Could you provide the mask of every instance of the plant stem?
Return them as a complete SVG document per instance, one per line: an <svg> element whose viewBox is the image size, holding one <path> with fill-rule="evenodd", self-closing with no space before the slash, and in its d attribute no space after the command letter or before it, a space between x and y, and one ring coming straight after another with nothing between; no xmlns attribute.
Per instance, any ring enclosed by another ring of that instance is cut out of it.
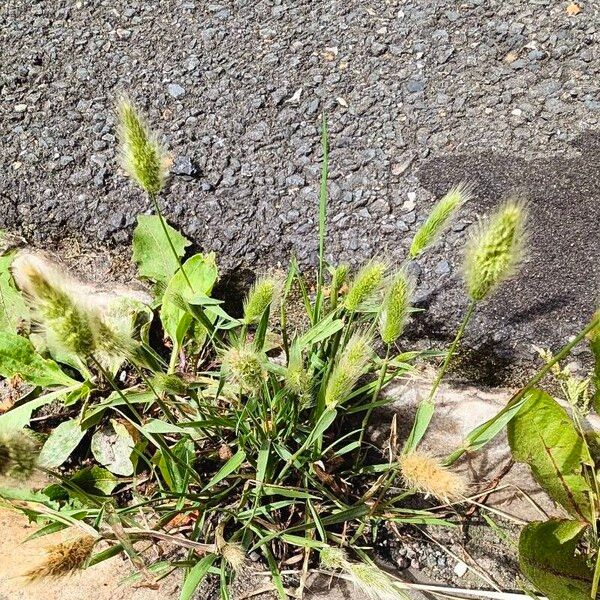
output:
<svg viewBox="0 0 600 600"><path fill-rule="evenodd" d="M432 385L428 398L428 402L434 402L438 389L451 361L454 356L468 324L473 315L476 305L476 301L471 300L469 304L452 343L448 351L445 359Z"/></svg>
<svg viewBox="0 0 600 600"><path fill-rule="evenodd" d="M372 404L376 402L383 386L391 352L391 344L388 344L385 357L382 364L376 386L373 393L371 402ZM369 422L372 413L375 407L370 406L363 419L359 436L359 441L355 463L355 467L357 467L361 456L361 450L365 432Z"/></svg>
<svg viewBox="0 0 600 600"><path fill-rule="evenodd" d="M420 403L415 416L410 434L404 446L403 452L414 451L425 434L431 422L435 409L435 399L442 380L457 350L466 328L473 314L476 307L476 302L471 300L469 304L457 331L454 339L446 355L445 359L432 384L428 397Z"/></svg>
<svg viewBox="0 0 600 600"><path fill-rule="evenodd" d="M156 212L159 218L160 223L171 250L174 256L185 279L187 284L192 292L194 292L193 287L184 269L180 258L175 248L170 236L168 232L167 226L158 203L157 198L155 194L149 194L151 200L154 206Z"/></svg>
<svg viewBox="0 0 600 600"><path fill-rule="evenodd" d="M321 175L319 203L319 256L318 273L317 290L315 306L315 322L319 319L322 301L324 278L324 261L326 220L327 208L327 200L328 160L329 149L328 136L327 119L325 113L322 114L322 136L321 141L323 156Z"/></svg>

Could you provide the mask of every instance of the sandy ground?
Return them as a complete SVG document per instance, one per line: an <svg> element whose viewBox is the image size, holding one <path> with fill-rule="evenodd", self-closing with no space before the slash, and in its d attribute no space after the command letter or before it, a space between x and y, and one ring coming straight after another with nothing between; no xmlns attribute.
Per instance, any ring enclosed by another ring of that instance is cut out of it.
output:
<svg viewBox="0 0 600 600"><path fill-rule="evenodd" d="M164 580L159 590L150 590L120 583L131 571L130 565L119 556L65 580L28 584L20 576L44 557L46 547L65 539L60 533L28 542L24 541L36 530L36 524L29 524L26 518L15 511L0 509L0 600L88 600L157 600L161 598L176 598L177 578Z"/></svg>
<svg viewBox="0 0 600 600"><path fill-rule="evenodd" d="M119 557L114 558L64 580L27 584L22 575L44 558L46 547L65 539L64 534L57 534L30 541L26 541L29 536L36 531L37 525L29 523L26 517L15 511L0 508L0 600L160 600L175 599L179 597L179 577L174 575L163 580L158 590L135 587L129 583L122 583L132 570L128 562ZM363 596L346 584L330 587L329 581L320 580L313 588L313 593L306 600L366 600Z"/></svg>

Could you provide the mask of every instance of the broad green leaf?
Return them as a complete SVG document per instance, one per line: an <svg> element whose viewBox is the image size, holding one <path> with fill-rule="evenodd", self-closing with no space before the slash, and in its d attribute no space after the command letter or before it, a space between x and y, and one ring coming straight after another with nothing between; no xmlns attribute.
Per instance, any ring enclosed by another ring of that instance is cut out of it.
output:
<svg viewBox="0 0 600 600"><path fill-rule="evenodd" d="M519 412L508 425L508 438L515 461L527 463L531 467L533 475L551 497L577 519L591 521L592 511L590 504L590 488L582 472L582 464L594 465L587 446L576 429L566 411L548 394L539 390L533 390Z"/></svg>
<svg viewBox="0 0 600 600"><path fill-rule="evenodd" d="M96 465L82 469L73 475L70 480L86 492L95 495L110 495L116 486L118 481L114 474L103 468Z"/></svg>
<svg viewBox="0 0 600 600"><path fill-rule="evenodd" d="M0 416L0 431L19 430L28 425L33 411L58 399L64 399L69 392L77 390L82 385L78 383L77 385L62 389L46 394L13 408Z"/></svg>
<svg viewBox="0 0 600 600"><path fill-rule="evenodd" d="M41 466L47 468L55 468L61 465L66 461L85 435L85 430L82 429L77 419L73 419L61 423L52 431L41 450L38 461Z"/></svg>
<svg viewBox="0 0 600 600"><path fill-rule="evenodd" d="M21 336L5 331L0 330L0 375L7 377L18 375L30 383L44 387L50 387L58 385L65 386L71 386L77 382L62 371L55 361L44 358L37 353L29 340Z"/></svg>
<svg viewBox="0 0 600 600"><path fill-rule="evenodd" d="M115 420L111 420L110 424L97 431L93 436L91 442L91 451L98 462L104 466L111 472L117 475L129 476L133 474L134 470L134 464L132 455L136 442L127 427L121 423Z"/></svg>
<svg viewBox="0 0 600 600"><path fill-rule="evenodd" d="M182 587L179 600L191 600L194 596L196 590L214 562L217 558L215 554L209 554L203 558L190 570L185 579Z"/></svg>
<svg viewBox="0 0 600 600"><path fill-rule="evenodd" d="M0 330L4 330L15 334L21 323L29 321L29 310L23 297L14 285L9 268L15 253L11 253L0 257Z"/></svg>
<svg viewBox="0 0 600 600"><path fill-rule="evenodd" d="M217 279L218 273L214 254L205 255L197 254L190 258L183 266L185 273L178 271L170 280L164 295L164 300L161 308L160 317L165 330L177 348L181 347L185 335L193 319L191 314L179 308L170 298L179 296L186 300L192 298L198 294L208 295L212 290L213 286ZM189 280L191 288L186 279L185 274Z"/></svg>
<svg viewBox="0 0 600 600"><path fill-rule="evenodd" d="M238 450L219 470L202 490L203 492L209 490L217 484L239 468L246 458L246 453L242 450Z"/></svg>
<svg viewBox="0 0 600 600"><path fill-rule="evenodd" d="M137 263L140 276L154 281L167 283L180 266L171 249L169 242L160 222L160 218L156 215L138 215L138 222L133 235L133 259ZM177 254L180 258L184 256L186 247L190 245L189 241L176 230L167 224L166 226L169 237Z"/></svg>
<svg viewBox="0 0 600 600"><path fill-rule="evenodd" d="M521 570L536 587L551 600L590 600L592 573L586 562L586 556L576 552L578 543L586 528L586 524L576 521L551 520L546 522L531 523L522 530L519 542L519 557Z"/></svg>

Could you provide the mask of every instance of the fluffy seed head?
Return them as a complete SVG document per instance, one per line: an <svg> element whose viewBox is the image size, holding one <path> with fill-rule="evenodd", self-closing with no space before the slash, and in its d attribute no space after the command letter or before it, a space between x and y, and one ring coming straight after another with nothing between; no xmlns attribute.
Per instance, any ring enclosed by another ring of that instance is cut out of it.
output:
<svg viewBox="0 0 600 600"><path fill-rule="evenodd" d="M311 383L309 374L305 368L301 350L296 343L291 345L285 379L287 388L299 398L302 406L310 401L310 395Z"/></svg>
<svg viewBox="0 0 600 600"><path fill-rule="evenodd" d="M468 293L472 300L479 301L487 297L496 286L514 274L523 257L525 238L525 226L527 215L527 211L523 202L512 200L507 200L488 221L480 226L467 245L465 257L465 277Z"/></svg>
<svg viewBox="0 0 600 600"><path fill-rule="evenodd" d="M427 218L420 227L414 237L409 252L410 258L416 258L433 243L437 240L442 233L448 226L459 208L472 197L472 192L470 186L464 183L461 183L454 187L436 204Z"/></svg>
<svg viewBox="0 0 600 600"><path fill-rule="evenodd" d="M266 374L263 356L259 353L249 344L238 346L234 346L227 350L223 356L223 366L226 373L234 384L238 385L243 391L251 393L259 390L266 379Z"/></svg>
<svg viewBox="0 0 600 600"><path fill-rule="evenodd" d="M326 546L320 550L320 560L323 567L327 569L344 569L349 563L346 552L340 548L332 546Z"/></svg>
<svg viewBox="0 0 600 600"><path fill-rule="evenodd" d="M281 286L280 281L272 277L264 277L257 280L252 287L246 298L244 305L244 321L248 324L257 323L262 317L265 311L275 299L279 292Z"/></svg>
<svg viewBox="0 0 600 600"><path fill-rule="evenodd" d="M354 333L343 350L336 365L334 367L327 385L325 396L325 400L327 408L333 408L345 401L353 389L361 375L363 375L367 369L372 352L371 339L367 334L359 332Z"/></svg>
<svg viewBox="0 0 600 600"><path fill-rule="evenodd" d="M243 572L247 565L247 556L240 544L227 542L220 547L220 553L221 555L233 570L234 572L239 574Z"/></svg>
<svg viewBox="0 0 600 600"><path fill-rule="evenodd" d="M405 600L406 596L395 586L393 580L383 571L376 566L363 563L350 561L347 556L344 550L332 546L328 546L320 550L321 565L327 569L344 571L351 579L356 586L372 600Z"/></svg>
<svg viewBox="0 0 600 600"><path fill-rule="evenodd" d="M179 376L174 374L156 373L152 378L152 386L159 392L164 392L170 394L182 396L186 395L188 392L188 387L185 381Z"/></svg>
<svg viewBox="0 0 600 600"><path fill-rule="evenodd" d="M466 484L462 477L444 467L438 460L424 453L416 451L401 455L399 459L401 473L407 486L426 495L430 495L445 503L460 501L464 495L466 490Z"/></svg>
<svg viewBox="0 0 600 600"><path fill-rule="evenodd" d="M393 278L391 283L385 294L379 321L379 328L382 341L387 344L391 344L395 342L402 333L408 316L410 305L410 298L412 291L412 285L405 271L402 270L397 272Z"/></svg>
<svg viewBox="0 0 600 600"><path fill-rule="evenodd" d="M88 286L68 276L56 265L36 254L24 252L16 257L12 264L12 274L17 285L27 298L33 310L35 318L44 331L47 338L64 349L81 357L87 357L96 351L101 357L131 356L135 345L130 335L131 331L125 331L115 325L118 321L102 295L94 293Z"/></svg>
<svg viewBox="0 0 600 600"><path fill-rule="evenodd" d="M157 195L165 185L168 172L167 166L169 161L155 136L151 134L145 122L137 110L127 97L123 96L118 103L120 154L121 164L124 169L138 184L146 192L151 195Z"/></svg>
<svg viewBox="0 0 600 600"><path fill-rule="evenodd" d="M56 579L71 575L85 567L91 555L96 540L93 536L86 535L71 541L57 544L49 548L46 558L42 563L25 573L25 576L30 582L45 579Z"/></svg>
<svg viewBox="0 0 600 600"><path fill-rule="evenodd" d="M0 435L0 475L7 475L18 478L25 478L29 476L35 467L37 458L37 445L33 438L24 431L17 431Z"/></svg>
<svg viewBox="0 0 600 600"><path fill-rule="evenodd" d="M22 253L16 257L12 264L12 273L17 285L24 293L30 302L35 312L36 317L44 329L51 333L66 349L80 356L87 356L95 350L95 343L88 313L81 304L77 296L70 288L70 282L52 265L40 257L29 253Z"/></svg>
<svg viewBox="0 0 600 600"><path fill-rule="evenodd" d="M360 269L351 283L348 290L344 304L345 308L350 311L356 311L361 309L373 301L375 295L379 290L383 282L387 267L386 263L376 260L372 260Z"/></svg>

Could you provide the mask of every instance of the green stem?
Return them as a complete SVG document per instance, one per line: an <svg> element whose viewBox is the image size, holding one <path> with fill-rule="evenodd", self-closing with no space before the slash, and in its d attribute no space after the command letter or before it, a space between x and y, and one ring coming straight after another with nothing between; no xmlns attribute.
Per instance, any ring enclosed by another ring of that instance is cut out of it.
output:
<svg viewBox="0 0 600 600"><path fill-rule="evenodd" d="M428 402L434 402L441 382L449 366L451 361L455 354L469 322L473 315L476 305L476 301L470 301L464 316L461 322L454 339L448 351L444 361L432 385L428 398Z"/></svg>
<svg viewBox="0 0 600 600"><path fill-rule="evenodd" d="M321 175L319 203L319 256L318 273L317 290L315 306L315 321L319 320L322 300L324 277L324 261L326 221L327 203L328 157L329 152L328 143L328 136L327 121L325 113L323 113L322 120L322 136L321 141L323 156Z"/></svg>
<svg viewBox="0 0 600 600"><path fill-rule="evenodd" d="M377 382L372 397L371 403L374 404L377 400L383 386L391 352L391 344L388 344L385 357L382 364ZM374 408L374 406L370 406L365 415L362 422L356 459L355 463L355 467L357 467L360 461L362 444L363 443L364 435Z"/></svg>
<svg viewBox="0 0 600 600"><path fill-rule="evenodd" d="M435 409L435 399L442 380L457 350L466 328L473 314L476 307L476 302L472 300L469 304L457 331L454 339L447 353L444 361L433 382L427 399L422 401L419 406L413 422L411 432L405 443L403 453L414 451L425 434L432 420Z"/></svg>
<svg viewBox="0 0 600 600"><path fill-rule="evenodd" d="M600 549L597 549L597 554L592 583L592 587L591 598L597 598L600 580Z"/></svg>
<svg viewBox="0 0 600 600"><path fill-rule="evenodd" d="M155 210L159 218L160 223L171 250L178 264L179 268L182 272L185 279L191 291L194 292L193 287L184 269L180 258L174 246L170 236L168 232L167 226L158 203L157 198L155 194L149 194L150 198L153 203Z"/></svg>

